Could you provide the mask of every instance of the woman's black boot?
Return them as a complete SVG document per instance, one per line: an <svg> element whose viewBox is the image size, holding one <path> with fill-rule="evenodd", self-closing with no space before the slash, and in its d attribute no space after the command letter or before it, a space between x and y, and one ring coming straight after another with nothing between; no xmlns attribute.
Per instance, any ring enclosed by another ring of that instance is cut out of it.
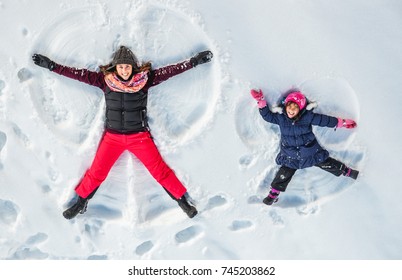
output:
<svg viewBox="0 0 402 280"><path fill-rule="evenodd" d="M69 208L63 212L63 216L67 219L71 219L78 215L78 214L82 214L86 212L88 201L90 199L86 198L83 198L79 196L78 197L77 202Z"/></svg>
<svg viewBox="0 0 402 280"><path fill-rule="evenodd" d="M187 214L189 218L192 218L197 215L198 211L197 210L194 206L190 205L184 195L179 199L176 199L177 202L181 209Z"/></svg>
<svg viewBox="0 0 402 280"><path fill-rule="evenodd" d="M86 211L88 202L94 195L98 189L100 187L97 187L89 194L87 198L83 198L79 196L78 197L77 202L69 208L63 212L63 216L67 219L71 219L78 215L79 214L84 214Z"/></svg>

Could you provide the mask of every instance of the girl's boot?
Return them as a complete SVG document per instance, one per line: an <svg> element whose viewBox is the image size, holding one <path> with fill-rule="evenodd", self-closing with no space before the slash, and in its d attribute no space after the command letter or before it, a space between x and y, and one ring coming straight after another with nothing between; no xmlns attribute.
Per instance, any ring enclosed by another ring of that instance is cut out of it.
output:
<svg viewBox="0 0 402 280"><path fill-rule="evenodd" d="M352 168L346 167L343 172L343 175L347 177L349 177L356 180L359 174L359 171L351 169Z"/></svg>
<svg viewBox="0 0 402 280"><path fill-rule="evenodd" d="M271 187L269 194L263 201L264 204L268 205L272 205L274 203L278 201L278 197L280 193L281 192Z"/></svg>

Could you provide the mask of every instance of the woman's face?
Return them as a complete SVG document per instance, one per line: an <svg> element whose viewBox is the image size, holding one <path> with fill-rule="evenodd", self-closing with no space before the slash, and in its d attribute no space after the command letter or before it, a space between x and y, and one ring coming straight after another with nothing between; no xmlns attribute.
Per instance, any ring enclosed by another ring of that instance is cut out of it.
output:
<svg viewBox="0 0 402 280"><path fill-rule="evenodd" d="M293 102L289 102L286 106L286 112L289 118L293 119L295 117L299 114L300 110L297 104Z"/></svg>
<svg viewBox="0 0 402 280"><path fill-rule="evenodd" d="M116 66L117 74L122 78L125 80L128 80L130 77L132 73L132 65L128 64L117 64Z"/></svg>

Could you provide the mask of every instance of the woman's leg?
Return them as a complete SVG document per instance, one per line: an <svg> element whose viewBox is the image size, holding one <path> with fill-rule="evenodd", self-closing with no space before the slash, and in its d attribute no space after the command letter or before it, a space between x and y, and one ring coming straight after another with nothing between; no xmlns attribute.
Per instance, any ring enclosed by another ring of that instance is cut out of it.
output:
<svg viewBox="0 0 402 280"><path fill-rule="evenodd" d="M75 190L78 195L83 198L87 198L90 194L94 192L106 178L110 170L116 161L125 149L124 142L122 144L122 139L123 135L111 134L106 132L101 141L91 167L88 169L79 185L77 186Z"/></svg>
<svg viewBox="0 0 402 280"><path fill-rule="evenodd" d="M129 145L128 143L127 149L131 152L141 161L158 183L160 183L174 198L179 199L186 193L186 189L176 176L175 174L162 158L149 132L141 133L127 136Z"/></svg>

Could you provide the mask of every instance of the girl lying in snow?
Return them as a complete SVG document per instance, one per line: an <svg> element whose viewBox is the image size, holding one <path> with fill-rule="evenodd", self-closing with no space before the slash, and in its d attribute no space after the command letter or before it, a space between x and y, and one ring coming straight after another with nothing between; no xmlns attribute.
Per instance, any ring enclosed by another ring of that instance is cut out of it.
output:
<svg viewBox="0 0 402 280"><path fill-rule="evenodd" d="M204 51L183 62L153 70L150 63L140 64L131 50L126 47L122 46L114 53L112 62L105 66L101 66L101 72L95 72L84 69L77 69L61 65L40 54L33 54L34 63L51 71L59 74L100 88L104 93L106 104L106 115L105 132L98 148L94 161L82 180L75 189L78 199L74 205L62 213L67 220L73 218L79 214L83 214L86 210L88 200L92 198L97 189L106 178L111 168L122 153L127 150L134 154L145 166L151 174L162 186L191 219L197 214L196 208L189 204L185 196L186 189L162 158L153 140L148 126L147 107L148 89L161 83L172 77L184 72L198 65L211 61L213 54L209 51Z"/></svg>
<svg viewBox="0 0 402 280"><path fill-rule="evenodd" d="M343 163L329 156L328 151L322 148L318 142L312 130L313 125L324 127L339 128L343 127L349 129L357 127L355 121L348 119L343 119L315 113L307 105L307 98L299 91L294 91L287 95L283 102L282 112L274 113L269 108L261 90L251 89L251 95L256 101L261 115L264 120L271 123L279 125L281 133L280 147L280 151L276 158L276 162L280 167L272 181L270 190L268 195L263 201L266 205L271 205L277 201L280 193L285 191L296 170L314 166L318 167L337 176L341 175L356 179L359 172L348 167Z"/></svg>

